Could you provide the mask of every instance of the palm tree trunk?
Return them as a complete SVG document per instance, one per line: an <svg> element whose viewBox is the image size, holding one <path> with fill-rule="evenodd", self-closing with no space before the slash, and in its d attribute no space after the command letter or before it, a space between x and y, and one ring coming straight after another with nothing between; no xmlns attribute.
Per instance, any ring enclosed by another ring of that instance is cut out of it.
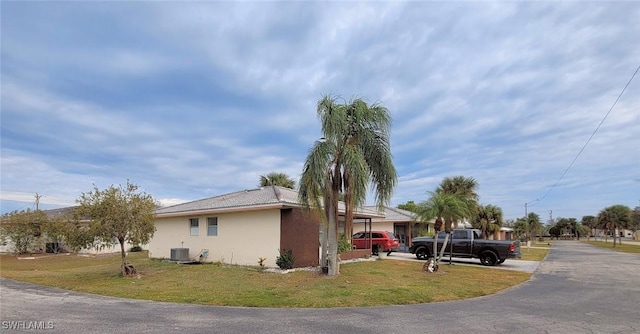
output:
<svg viewBox="0 0 640 334"><path fill-rule="evenodd" d="M328 276L335 276L339 274L339 264L337 256L337 230L338 226L337 211L337 206L334 200L329 200L329 212L328 241Z"/></svg>
<svg viewBox="0 0 640 334"><path fill-rule="evenodd" d="M446 232L444 241L440 251L440 253L436 260L436 264L438 264L440 260L444 255L445 250L449 239L450 233L447 233Z"/></svg>
<svg viewBox="0 0 640 334"><path fill-rule="evenodd" d="M321 230L320 237L320 246L321 250L320 257L320 268L325 267L327 266L328 252L327 254L328 248L328 230L329 224L325 221L323 221L320 227L322 231Z"/></svg>

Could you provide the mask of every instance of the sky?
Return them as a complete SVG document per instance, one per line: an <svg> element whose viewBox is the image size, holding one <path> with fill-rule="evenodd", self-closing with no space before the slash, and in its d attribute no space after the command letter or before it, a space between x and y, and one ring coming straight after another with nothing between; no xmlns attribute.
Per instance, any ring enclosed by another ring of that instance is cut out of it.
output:
<svg viewBox="0 0 640 334"><path fill-rule="evenodd" d="M538 214L543 219L594 215L607 206L621 204L633 207L640 205L640 74L630 81L640 65L640 2L632 2L264 2L227 2L129 1L105 2L1 1L1 167L0 207L3 213L35 207L35 194L40 195L39 208L46 209L74 205L81 193L132 181L165 206L258 187L259 176L282 171L298 181L309 149L322 135L315 104L326 94L345 102L357 97L387 107L393 120L390 141L398 182L389 205L424 201L445 177L460 175L477 179L480 203L501 206L506 220L525 216L525 209Z"/></svg>

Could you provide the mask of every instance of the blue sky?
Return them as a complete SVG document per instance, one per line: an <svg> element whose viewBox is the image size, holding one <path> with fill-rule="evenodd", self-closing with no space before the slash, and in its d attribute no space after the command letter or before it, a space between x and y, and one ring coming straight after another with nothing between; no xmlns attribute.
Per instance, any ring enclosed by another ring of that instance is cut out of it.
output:
<svg viewBox="0 0 640 334"><path fill-rule="evenodd" d="M72 205L81 193L131 180L166 205L257 187L259 176L273 171L284 172L298 180L308 149L321 135L315 104L325 93L349 99L355 96L387 106L393 119L391 138L392 151L399 178L391 204L425 200L445 176L463 175L477 179L481 203L500 206L508 220L523 216L525 203L543 218L594 216L607 205L638 206L640 198L640 79L635 78L571 168L561 177L595 130L640 64L640 2L370 2L75 2L2 2L1 13L1 212L34 207L34 195L38 192L42 209Z"/></svg>

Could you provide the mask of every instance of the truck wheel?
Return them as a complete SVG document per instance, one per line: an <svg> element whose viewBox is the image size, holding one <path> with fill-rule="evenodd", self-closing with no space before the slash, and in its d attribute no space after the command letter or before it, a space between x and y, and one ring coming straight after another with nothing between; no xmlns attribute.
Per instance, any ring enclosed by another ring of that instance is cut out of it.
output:
<svg viewBox="0 0 640 334"><path fill-rule="evenodd" d="M373 245L372 250L372 255L376 255L377 256L379 252L380 248L380 246L378 245Z"/></svg>
<svg viewBox="0 0 640 334"><path fill-rule="evenodd" d="M502 259L498 260L497 264L501 264L505 262L506 259Z"/></svg>
<svg viewBox="0 0 640 334"><path fill-rule="evenodd" d="M415 252L417 259L422 260L427 260L429 256L425 248L420 248Z"/></svg>
<svg viewBox="0 0 640 334"><path fill-rule="evenodd" d="M481 263L486 266L492 266L496 265L498 261L498 257L497 256L494 252L488 250L481 252L480 259Z"/></svg>

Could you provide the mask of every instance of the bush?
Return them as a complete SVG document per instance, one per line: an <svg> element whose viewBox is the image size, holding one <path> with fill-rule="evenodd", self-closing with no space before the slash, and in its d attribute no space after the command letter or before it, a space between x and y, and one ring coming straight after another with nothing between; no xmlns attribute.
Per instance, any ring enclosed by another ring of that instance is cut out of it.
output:
<svg viewBox="0 0 640 334"><path fill-rule="evenodd" d="M291 250L280 250L280 254L276 259L276 263L280 269L286 270L287 269L292 269L294 264L295 258L293 255Z"/></svg>
<svg viewBox="0 0 640 334"><path fill-rule="evenodd" d="M345 235L342 233L341 233L339 238L338 245L338 253L341 253L352 250L352 246L350 242L347 241Z"/></svg>

